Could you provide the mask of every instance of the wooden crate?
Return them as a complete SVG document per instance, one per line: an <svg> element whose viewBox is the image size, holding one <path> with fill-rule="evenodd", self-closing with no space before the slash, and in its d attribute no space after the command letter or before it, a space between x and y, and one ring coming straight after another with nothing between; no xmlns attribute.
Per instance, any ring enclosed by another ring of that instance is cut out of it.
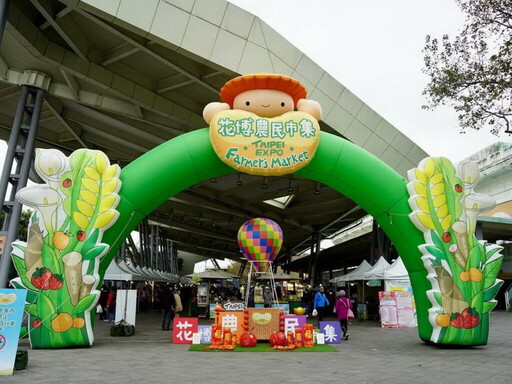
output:
<svg viewBox="0 0 512 384"><path fill-rule="evenodd" d="M257 338L259 340L268 340L270 336L273 332L279 331L279 318L280 308L248 308L249 314L249 331L253 333Z"/></svg>

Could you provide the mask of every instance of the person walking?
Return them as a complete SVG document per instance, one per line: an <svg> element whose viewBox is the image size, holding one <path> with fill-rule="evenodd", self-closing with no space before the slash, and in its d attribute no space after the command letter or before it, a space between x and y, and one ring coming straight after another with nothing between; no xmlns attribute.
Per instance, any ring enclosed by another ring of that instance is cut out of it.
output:
<svg viewBox="0 0 512 384"><path fill-rule="evenodd" d="M101 308L101 312L99 314L99 320L105 320L107 317L107 302L109 294L109 289L104 283L101 288L99 301L98 302L98 306L99 304Z"/></svg>
<svg viewBox="0 0 512 384"><path fill-rule="evenodd" d="M320 286L317 293L315 294L313 307L317 310L318 316L318 321L322 321L324 317L326 314L326 310L329 305L329 301L324 292L325 292L324 287Z"/></svg>
<svg viewBox="0 0 512 384"><path fill-rule="evenodd" d="M106 307L107 309L107 313L106 317L104 321L109 321L113 322L115 321L116 301L116 288L112 287L109 293L109 295L107 299Z"/></svg>
<svg viewBox="0 0 512 384"><path fill-rule="evenodd" d="M174 293L174 298L175 302L174 307L175 317L180 317L180 315L183 310L182 302L181 299L180 295L180 291L179 290Z"/></svg>
<svg viewBox="0 0 512 384"><path fill-rule="evenodd" d="M168 285L163 288L160 299L162 315L162 324L161 326L162 330L171 330L171 324L173 317L173 312L175 305L175 300L174 295L170 289Z"/></svg>
<svg viewBox="0 0 512 384"><path fill-rule="evenodd" d="M340 322L340 324L343 334L343 339L347 341L349 337L348 332L349 310L352 311L352 304L350 300L346 297L346 293L343 289L338 292L338 299L335 305L335 309L337 317Z"/></svg>

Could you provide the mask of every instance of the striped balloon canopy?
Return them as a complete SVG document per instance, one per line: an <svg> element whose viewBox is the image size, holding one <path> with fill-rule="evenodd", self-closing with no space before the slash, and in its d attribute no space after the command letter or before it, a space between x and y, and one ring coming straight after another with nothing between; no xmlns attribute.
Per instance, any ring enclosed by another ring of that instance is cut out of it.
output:
<svg viewBox="0 0 512 384"><path fill-rule="evenodd" d="M282 230L276 222L266 218L254 218L247 221L240 227L237 238L239 246L246 259L253 262L255 269L260 272L265 271L269 265L268 261L273 261L279 252L283 242L283 235Z"/></svg>

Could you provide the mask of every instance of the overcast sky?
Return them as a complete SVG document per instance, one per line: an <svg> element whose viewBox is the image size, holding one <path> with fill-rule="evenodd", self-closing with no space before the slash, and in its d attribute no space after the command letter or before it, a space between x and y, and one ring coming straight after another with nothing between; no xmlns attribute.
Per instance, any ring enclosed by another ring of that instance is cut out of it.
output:
<svg viewBox="0 0 512 384"><path fill-rule="evenodd" d="M428 79L421 71L423 64L422 50L427 33L439 37L446 33L454 36L464 23L464 16L453 0L394 0L390 1L374 0L357 1L337 0L228 0L259 17L270 25L318 64L432 156L445 156L456 162L497 141L512 142L512 137L502 134L499 138L485 131L460 134L456 114L452 109L445 107L431 112L420 109L425 100L422 92Z"/></svg>

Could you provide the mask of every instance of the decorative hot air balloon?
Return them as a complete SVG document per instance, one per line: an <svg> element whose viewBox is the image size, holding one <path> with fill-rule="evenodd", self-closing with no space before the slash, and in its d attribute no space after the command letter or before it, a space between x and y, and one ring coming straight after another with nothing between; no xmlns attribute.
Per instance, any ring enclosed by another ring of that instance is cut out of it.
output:
<svg viewBox="0 0 512 384"><path fill-rule="evenodd" d="M248 260L253 262L255 269L259 272L265 271L268 266L268 262L274 260L281 248L283 241L283 234L281 229L278 224L271 220L266 218L254 218L244 223L240 228L238 232L238 243L241 250L244 255Z"/></svg>

